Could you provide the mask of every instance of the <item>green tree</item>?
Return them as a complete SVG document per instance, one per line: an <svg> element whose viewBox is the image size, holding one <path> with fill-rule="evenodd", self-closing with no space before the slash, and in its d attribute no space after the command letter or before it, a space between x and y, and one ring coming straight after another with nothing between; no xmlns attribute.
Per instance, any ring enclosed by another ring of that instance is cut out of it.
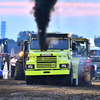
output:
<svg viewBox="0 0 100 100"><path fill-rule="evenodd" d="M19 33L17 38L17 42L28 39L29 38L28 33L30 32L26 31L22 31L20 32Z"/></svg>
<svg viewBox="0 0 100 100"><path fill-rule="evenodd" d="M11 53L11 48L16 48L17 44L15 41L16 40L11 39L7 39L8 49L8 53Z"/></svg>

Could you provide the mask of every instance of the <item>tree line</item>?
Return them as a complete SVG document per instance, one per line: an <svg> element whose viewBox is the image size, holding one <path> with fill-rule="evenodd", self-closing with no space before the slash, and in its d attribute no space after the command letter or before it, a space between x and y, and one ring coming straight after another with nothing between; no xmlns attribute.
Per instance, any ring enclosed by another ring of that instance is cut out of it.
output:
<svg viewBox="0 0 100 100"><path fill-rule="evenodd" d="M14 53L17 54L21 51L21 46L18 46L18 42L22 42L20 41L25 40L29 38L29 35L27 34L31 33L32 34L36 32L32 31L22 31L20 32L19 33L17 39L17 41L16 41L12 39L7 39L8 49L8 53L11 54L11 49L13 48L14 49ZM73 34L72 37L76 38L80 37L78 38L84 38L81 36L79 36L75 34Z"/></svg>
<svg viewBox="0 0 100 100"><path fill-rule="evenodd" d="M7 38L8 49L8 53L11 54L11 49L13 48L14 49L14 53L17 54L21 51L21 46L18 46L18 42L22 42L20 41L25 40L29 38L29 34L28 36L29 33L33 34L35 32L33 31L23 31L19 32L19 33L17 37L17 41L16 41L13 39L9 39Z"/></svg>

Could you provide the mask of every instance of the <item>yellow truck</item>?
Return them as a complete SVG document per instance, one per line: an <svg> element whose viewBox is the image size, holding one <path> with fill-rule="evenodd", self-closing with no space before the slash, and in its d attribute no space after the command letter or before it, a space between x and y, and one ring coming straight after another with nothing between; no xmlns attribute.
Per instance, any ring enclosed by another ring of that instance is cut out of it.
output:
<svg viewBox="0 0 100 100"><path fill-rule="evenodd" d="M26 79L26 84L32 84L37 80L41 81L39 82L44 82L49 79L50 79L51 83L57 81L58 83L58 81L64 84L65 85L71 85L73 84L73 80L72 65L72 42L71 35L66 33L62 34L50 33L46 35L48 36L47 37L46 39L47 47L48 49L45 51L41 51L40 48L38 41L38 35L36 34L32 34L30 35L29 44L29 52L28 59L30 59L26 61L25 75Z"/></svg>

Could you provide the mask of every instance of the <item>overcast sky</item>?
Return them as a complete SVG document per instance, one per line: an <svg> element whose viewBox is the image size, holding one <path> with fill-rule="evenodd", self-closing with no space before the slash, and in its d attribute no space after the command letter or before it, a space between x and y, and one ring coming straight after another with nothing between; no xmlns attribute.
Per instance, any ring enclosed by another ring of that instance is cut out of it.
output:
<svg viewBox="0 0 100 100"><path fill-rule="evenodd" d="M100 36L100 0L59 0L59 2L57 2L55 6L55 10L51 15L51 20L48 27L47 31L50 32L57 32L55 31L62 32L71 33L88 38L94 38L95 34L96 36ZM31 0L0 0L0 20L6 20L7 27L6 32L6 37L10 38L11 39L17 40L17 36L20 31L33 31L37 32L37 28L36 23L34 20L34 16L31 14L30 13L31 9L34 5L35 4L29 1Z"/></svg>

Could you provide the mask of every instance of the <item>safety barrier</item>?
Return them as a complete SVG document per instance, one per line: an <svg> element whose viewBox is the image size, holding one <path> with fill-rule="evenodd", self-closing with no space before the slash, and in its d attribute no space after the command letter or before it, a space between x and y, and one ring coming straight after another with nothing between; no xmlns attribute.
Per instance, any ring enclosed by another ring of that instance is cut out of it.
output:
<svg viewBox="0 0 100 100"><path fill-rule="evenodd" d="M0 57L0 79L3 79L1 78L6 79L10 78L9 73L10 72L9 69L11 69L10 66L10 55L8 54L1 54ZM2 63L4 57L4 68L2 70Z"/></svg>
<svg viewBox="0 0 100 100"><path fill-rule="evenodd" d="M5 62L3 70L3 79L8 79L8 69L7 62Z"/></svg>

